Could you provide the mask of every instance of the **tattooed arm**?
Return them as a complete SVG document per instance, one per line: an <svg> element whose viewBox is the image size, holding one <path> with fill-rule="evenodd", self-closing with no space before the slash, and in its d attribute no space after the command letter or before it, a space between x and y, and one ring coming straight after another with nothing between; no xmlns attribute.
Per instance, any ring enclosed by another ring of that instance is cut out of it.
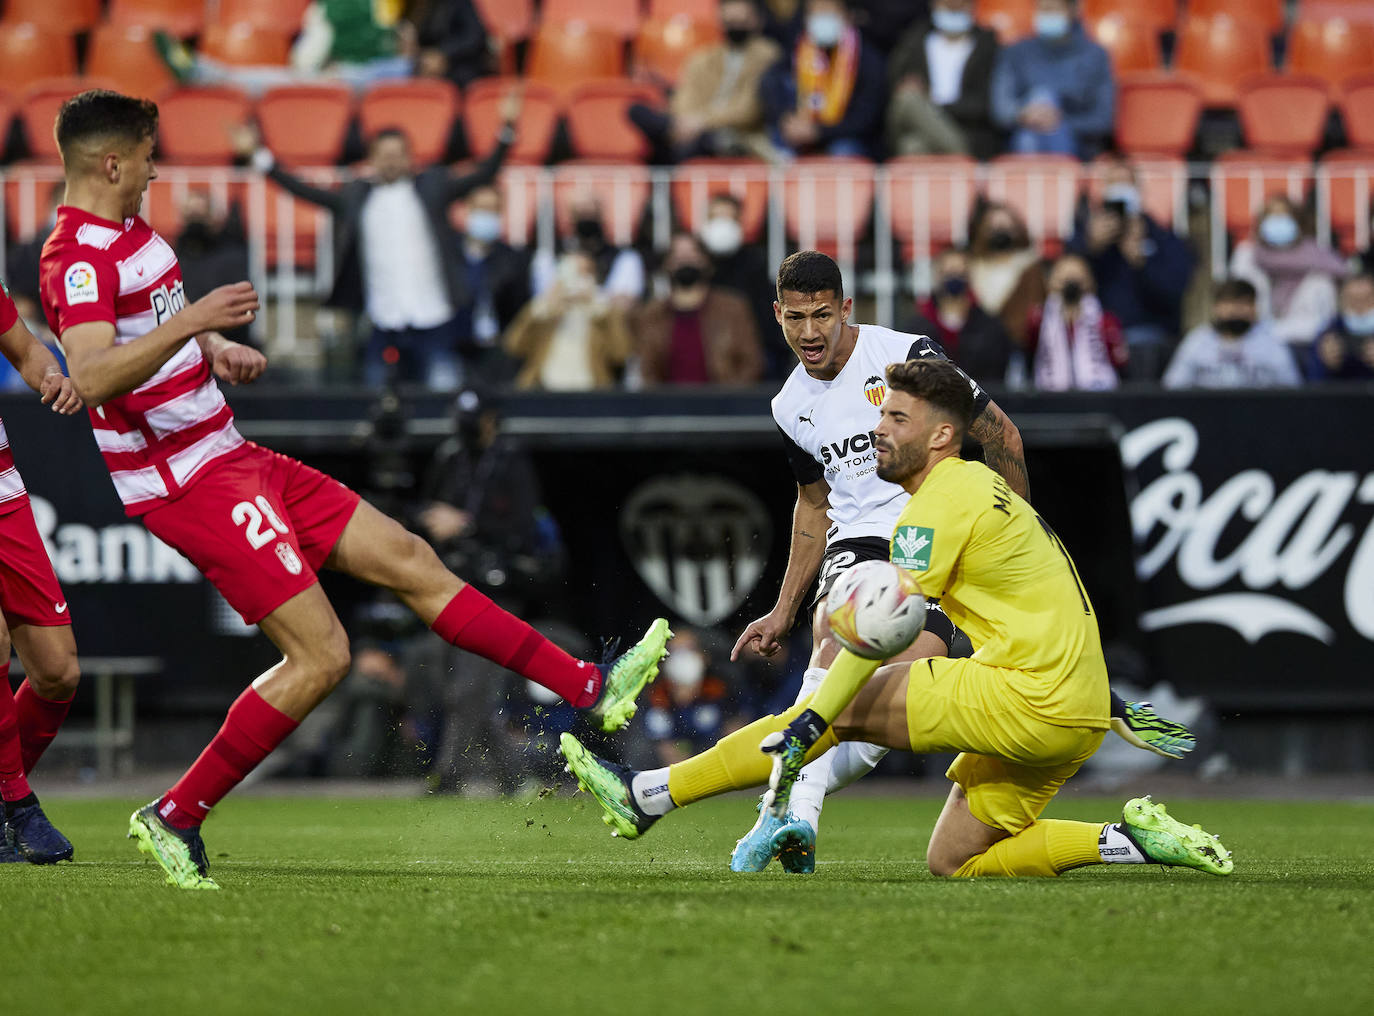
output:
<svg viewBox="0 0 1374 1016"><path fill-rule="evenodd" d="M985 463L1005 478L1011 488L1024 499L1030 501L1027 470L1025 465L1023 444L1019 430L1006 414L993 402L989 401L984 411L975 418L969 429L969 435L982 446Z"/></svg>
<svg viewBox="0 0 1374 1016"><path fill-rule="evenodd" d="M779 641L791 628L805 595L817 573L825 553L830 489L824 478L809 484L800 484L794 513L788 562L776 604L768 614L752 622L741 635L732 652L731 659L737 659L742 649L751 644L760 655L773 656L780 648Z"/></svg>

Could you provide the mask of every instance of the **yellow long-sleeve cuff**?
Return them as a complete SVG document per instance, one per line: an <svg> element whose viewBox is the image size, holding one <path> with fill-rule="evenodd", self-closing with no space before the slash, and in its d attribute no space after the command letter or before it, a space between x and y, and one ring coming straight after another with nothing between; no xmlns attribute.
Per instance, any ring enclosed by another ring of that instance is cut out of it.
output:
<svg viewBox="0 0 1374 1016"><path fill-rule="evenodd" d="M832 723L848 705L881 665L881 661L864 659L843 648L810 700L810 708L828 723Z"/></svg>

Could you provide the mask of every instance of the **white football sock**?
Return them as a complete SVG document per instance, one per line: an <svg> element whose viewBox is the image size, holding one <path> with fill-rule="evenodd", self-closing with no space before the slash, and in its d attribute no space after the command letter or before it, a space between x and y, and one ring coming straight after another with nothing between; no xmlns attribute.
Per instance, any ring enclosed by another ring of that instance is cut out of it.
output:
<svg viewBox="0 0 1374 1016"><path fill-rule="evenodd" d="M798 695L795 701L799 701L811 694L817 689L828 671L826 668L814 667L807 669L804 673Z"/></svg>
<svg viewBox="0 0 1374 1016"><path fill-rule="evenodd" d="M1148 859L1119 823L1106 825L1099 837L1099 853L1103 863L1112 863L1133 864L1148 863Z"/></svg>
<svg viewBox="0 0 1374 1016"><path fill-rule="evenodd" d="M669 773L668 767L636 772L631 781L631 789L637 804L647 814L653 816L665 815L676 807L668 791Z"/></svg>
<svg viewBox="0 0 1374 1016"><path fill-rule="evenodd" d="M842 742L831 751L836 757L831 768L825 792L829 794L846 787L873 770L888 752L889 748L865 742Z"/></svg>

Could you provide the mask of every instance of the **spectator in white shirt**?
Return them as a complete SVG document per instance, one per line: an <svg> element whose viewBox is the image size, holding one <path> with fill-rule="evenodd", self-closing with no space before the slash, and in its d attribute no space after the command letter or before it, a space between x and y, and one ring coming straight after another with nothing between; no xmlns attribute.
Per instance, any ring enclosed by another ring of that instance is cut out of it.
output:
<svg viewBox="0 0 1374 1016"><path fill-rule="evenodd" d="M592 261L598 292L625 311L642 297L646 283L646 272L642 257L633 247L613 245L607 239L605 218L599 198L590 190L572 196L570 207L571 232L560 237L560 253L580 252L587 255ZM535 255L531 268L533 293L538 296L548 293L555 283L558 264L552 252L543 249Z"/></svg>
<svg viewBox="0 0 1374 1016"><path fill-rule="evenodd" d="M1232 278L1219 283L1213 293L1212 322L1196 326L1185 336L1161 380L1165 388L1255 388L1297 386L1302 381L1293 354L1268 323L1258 319L1255 287L1245 280Z"/></svg>

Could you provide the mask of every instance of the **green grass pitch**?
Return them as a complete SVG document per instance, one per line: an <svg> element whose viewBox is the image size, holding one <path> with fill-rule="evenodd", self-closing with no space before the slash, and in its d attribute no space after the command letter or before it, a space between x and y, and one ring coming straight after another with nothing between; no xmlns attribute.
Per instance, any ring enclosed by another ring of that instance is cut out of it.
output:
<svg viewBox="0 0 1374 1016"><path fill-rule="evenodd" d="M1374 805L1169 801L1175 814L1219 833L1238 859L1230 879L1154 867L1101 867L1044 880L941 882L926 874L921 858L939 802L902 796L837 797L827 808L816 876L732 875L725 865L735 838L752 820L749 798L712 801L671 816L634 844L610 839L587 796L521 801L231 798L205 828L213 872L224 888L220 893L178 893L122 837L134 801L52 799L47 811L76 844L78 863L50 868L0 866L0 905L10 937L0 1012L20 1014L420 1013L1104 1013L1370 1013L1374 999ZM1070 797L1051 806L1051 817L1108 820L1121 801Z"/></svg>

